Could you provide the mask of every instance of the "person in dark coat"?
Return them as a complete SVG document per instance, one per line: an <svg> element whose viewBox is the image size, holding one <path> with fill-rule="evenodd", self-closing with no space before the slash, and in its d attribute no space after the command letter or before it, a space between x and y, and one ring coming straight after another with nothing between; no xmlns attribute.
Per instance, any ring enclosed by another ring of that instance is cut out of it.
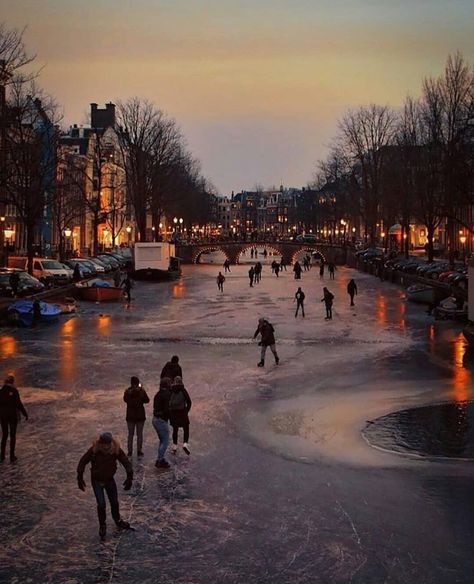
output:
<svg viewBox="0 0 474 584"><path fill-rule="evenodd" d="M170 464L166 461L165 456L169 443L169 402L171 394L171 378L163 377L160 381L159 389L154 398L153 405L153 419L152 423L158 436L159 442L157 458L155 465L158 468L170 468Z"/></svg>
<svg viewBox="0 0 474 584"><path fill-rule="evenodd" d="M253 266L249 269L248 275L249 279L250 287L253 287L254 280L255 274L255 270Z"/></svg>
<svg viewBox="0 0 474 584"><path fill-rule="evenodd" d="M76 263L74 267L73 276L73 282L79 282L81 279L81 275L80 268L78 263Z"/></svg>
<svg viewBox="0 0 474 584"><path fill-rule="evenodd" d="M302 269L300 263L297 261L296 261L293 268L293 271L295 275L294 278L297 279L301 279L301 275Z"/></svg>
<svg viewBox="0 0 474 584"><path fill-rule="evenodd" d="M132 281L128 272L122 284L122 286L124 290L126 296L127 302L131 302L131 289L133 286Z"/></svg>
<svg viewBox="0 0 474 584"><path fill-rule="evenodd" d="M319 273L320 279L322 279L324 278L325 264L323 260L321 260L320 264Z"/></svg>
<svg viewBox="0 0 474 584"><path fill-rule="evenodd" d="M324 296L320 301L325 303L326 312L326 316L325 320L329 320L332 319L332 308L334 297L334 296L325 286L323 289Z"/></svg>
<svg viewBox="0 0 474 584"><path fill-rule="evenodd" d="M26 421L28 419L28 415L22 403L18 390L14 385L15 381L13 376L8 376L5 380L4 384L0 390L0 420L2 432L0 462L5 461L6 445L9 434L10 436L10 462L14 463L18 460L15 455L16 439L16 435L19 412L23 415Z"/></svg>
<svg viewBox="0 0 474 584"><path fill-rule="evenodd" d="M138 377L131 376L131 385L124 393L123 400L127 405L126 414L126 418L128 429L128 457L132 456L133 450L133 441L135 430L137 434L137 456L143 456L143 430L146 417L144 404L149 403L150 400L145 390L140 383Z"/></svg>
<svg viewBox="0 0 474 584"><path fill-rule="evenodd" d="M295 300L297 304L295 315L295 319L297 317L299 309L301 308L302 312L302 316L304 319L305 315L304 308L304 303L305 295L301 288L302 287L298 287L297 291L295 294Z"/></svg>
<svg viewBox="0 0 474 584"><path fill-rule="evenodd" d="M83 477L86 464L91 463L91 484L97 503L97 509L99 524L99 534L102 539L106 536L106 509L105 492L109 500L112 517L119 529L131 529L130 524L122 519L120 515L117 487L114 477L117 470L117 460L126 469L127 477L123 484L124 490L130 490L133 482L133 469L131 463L121 448L119 442L108 432L103 432L81 458L77 468L77 482L80 490L85 491L86 484Z"/></svg>
<svg viewBox="0 0 474 584"><path fill-rule="evenodd" d="M216 279L219 291L223 292L223 285L225 281L225 277L220 271Z"/></svg>
<svg viewBox="0 0 474 584"><path fill-rule="evenodd" d="M354 280L355 279L351 279L348 284L347 287L347 291L350 297L350 306L354 306L354 296L357 295L357 286Z"/></svg>
<svg viewBox="0 0 474 584"><path fill-rule="evenodd" d="M178 440L178 434L179 428L183 428L184 437L183 438L183 450L188 455L190 454L189 439L189 412L192 406L192 402L188 392L184 387L182 379L178 375L174 380L171 387L171 393L169 403L169 411L170 423L173 429L172 439L173 441L172 452L176 455Z"/></svg>
<svg viewBox="0 0 474 584"><path fill-rule="evenodd" d="M276 349L275 339L274 332L274 327L263 317L258 320L258 326L253 336L254 340L260 333L261 337L261 341L258 343L261 347L261 359L259 363L258 362L258 367L263 367L265 362L265 356L267 348L269 346L275 358L276 365L280 364L279 363L279 358Z"/></svg>
<svg viewBox="0 0 474 584"><path fill-rule="evenodd" d="M9 284L12 290L12 296L17 297L20 278L18 272L13 271L10 275L9 280Z"/></svg>
<svg viewBox="0 0 474 584"><path fill-rule="evenodd" d="M332 262L331 261L328 265L328 270L330 279L335 279L335 273L336 267L334 263Z"/></svg>
<svg viewBox="0 0 474 584"><path fill-rule="evenodd" d="M182 369L179 363L179 356L174 355L169 362L166 363L161 372L160 378L168 377L173 381L175 377L179 376L181 379L183 376Z"/></svg>

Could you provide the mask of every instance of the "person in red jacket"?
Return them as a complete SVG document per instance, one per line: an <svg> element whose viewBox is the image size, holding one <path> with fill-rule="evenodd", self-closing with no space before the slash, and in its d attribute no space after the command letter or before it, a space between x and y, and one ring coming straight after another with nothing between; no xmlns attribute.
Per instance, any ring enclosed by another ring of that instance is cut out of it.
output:
<svg viewBox="0 0 474 584"><path fill-rule="evenodd" d="M133 470L132 465L117 441L110 432L103 432L81 458L77 468L77 480L79 489L85 491L86 484L83 478L83 474L87 464L91 463L91 484L97 503L97 509L99 524L99 536L103 539L106 534L106 509L105 492L109 500L112 516L118 528L123 529L131 529L130 524L121 518L118 499L117 487L114 477L117 470L117 460L123 465L127 473L127 477L123 484L124 490L130 490L133 482Z"/></svg>

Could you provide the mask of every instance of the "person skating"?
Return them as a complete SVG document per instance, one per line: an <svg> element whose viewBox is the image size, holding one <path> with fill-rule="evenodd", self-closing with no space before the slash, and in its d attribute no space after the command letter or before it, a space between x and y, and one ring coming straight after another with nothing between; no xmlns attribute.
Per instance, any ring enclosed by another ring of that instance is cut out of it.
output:
<svg viewBox="0 0 474 584"><path fill-rule="evenodd" d="M335 272L336 268L334 263L332 262L331 261L328 265L328 270L330 279L335 279Z"/></svg>
<svg viewBox="0 0 474 584"><path fill-rule="evenodd" d="M255 283L259 283L261 281L262 265L259 261L255 264L254 271L254 281Z"/></svg>
<svg viewBox="0 0 474 584"><path fill-rule="evenodd" d="M166 363L161 372L160 378L166 378L164 377L170 378L172 382L178 375L182 380L183 374L182 369L179 363L179 357L175 354L171 359L171 360Z"/></svg>
<svg viewBox="0 0 474 584"><path fill-rule="evenodd" d="M225 273L231 271L230 268L230 262L227 258L224 262L223 266L225 270Z"/></svg>
<svg viewBox="0 0 474 584"><path fill-rule="evenodd" d="M131 384L129 388L124 391L123 401L127 404L126 419L128 430L128 456L131 457L133 452L133 439L136 430L137 438L137 456L143 456L143 430L146 418L144 404L151 402L145 390L141 385L138 377L132 375L131 380Z"/></svg>
<svg viewBox="0 0 474 584"><path fill-rule="evenodd" d="M173 429L172 438L173 442L172 451L176 455L178 440L178 434L179 428L183 428L183 450L188 455L190 454L189 439L189 414L192 404L189 394L185 388L180 377L176 377L173 382L171 388L171 393L169 403L169 413L170 423Z"/></svg>
<svg viewBox="0 0 474 584"><path fill-rule="evenodd" d="M323 260L321 260L320 264L319 273L320 279L322 279L324 278L325 264Z"/></svg>
<svg viewBox="0 0 474 584"><path fill-rule="evenodd" d="M28 415L22 403L18 389L14 386L15 381L13 376L9 375L5 380L4 384L0 390L0 421L2 432L0 462L5 461L6 447L6 443L10 434L10 462L14 463L18 460L15 455L16 437L18 419L20 412L24 417L28 421Z"/></svg>
<svg viewBox="0 0 474 584"><path fill-rule="evenodd" d="M276 365L280 364L279 363L279 358L276 349L275 338L274 333L275 331L273 325L269 321L262 317L258 320L258 326L253 336L254 340L260 333L261 337L261 341L258 343L261 347L261 359L257 366L263 367L265 362L265 356L267 348L269 346L274 356Z"/></svg>
<svg viewBox="0 0 474 584"><path fill-rule="evenodd" d="M295 279L301 279L301 275L302 269L300 263L297 261L296 261L293 268L294 276Z"/></svg>
<svg viewBox="0 0 474 584"><path fill-rule="evenodd" d="M130 273L129 275L128 272L122 284L124 291L126 296L127 302L131 303L131 289L133 286L132 281L130 277Z"/></svg>
<svg viewBox="0 0 474 584"><path fill-rule="evenodd" d="M279 277L280 267L280 265L277 261L275 264L274 272L277 277Z"/></svg>
<svg viewBox="0 0 474 584"><path fill-rule="evenodd" d="M223 285L225 281L225 278L220 271L216 279L219 291L223 292Z"/></svg>
<svg viewBox="0 0 474 584"><path fill-rule="evenodd" d="M122 276L120 268L117 268L114 273L113 279L114 281L114 286L118 288L120 287L120 284L122 280Z"/></svg>
<svg viewBox="0 0 474 584"><path fill-rule="evenodd" d="M347 287L347 291L350 297L350 306L354 306L354 296L357 295L358 291L357 290L357 286L354 280L355 279L351 279L348 284Z"/></svg>
<svg viewBox="0 0 474 584"><path fill-rule="evenodd" d="M305 316L304 307L304 303L305 295L301 288L302 287L298 287L297 291L295 294L295 300L297 304L295 315L295 319L297 317L299 310L300 306L302 311L302 315L303 319Z"/></svg>
<svg viewBox="0 0 474 584"><path fill-rule="evenodd" d="M282 256L280 263L280 270L282 273L283 269L286 271L287 271L286 263L283 258Z"/></svg>
<svg viewBox="0 0 474 584"><path fill-rule="evenodd" d="M152 424L158 436L159 441L157 457L155 465L158 468L169 468L170 466L165 457L166 451L169 444L169 403L171 392L171 378L163 377L160 381L159 389L154 398L153 405L153 417Z"/></svg>
<svg viewBox="0 0 474 584"><path fill-rule="evenodd" d="M250 287L254 287L253 286L255 275L255 270L253 266L248 270L249 283Z"/></svg>
<svg viewBox="0 0 474 584"><path fill-rule="evenodd" d="M117 460L121 463L127 473L127 477L123 484L124 490L130 490L133 482L133 469L130 461L121 448L119 443L110 432L103 432L81 458L77 468L77 482L80 490L85 491L86 484L83 477L86 464L91 463L91 484L97 503L97 509L99 524L99 534L102 539L106 537L106 507L105 492L109 500L112 518L119 529L131 529L130 524L122 519L120 515L117 487L114 477L117 470Z"/></svg>
<svg viewBox="0 0 474 584"><path fill-rule="evenodd" d="M38 325L41 319L41 303L36 297L32 305L32 310L31 308L33 315L32 322L32 326L35 327Z"/></svg>
<svg viewBox="0 0 474 584"><path fill-rule="evenodd" d="M325 303L326 313L326 318L324 319L328 320L332 319L332 308L334 297L334 296L325 286L323 289L324 296L320 301Z"/></svg>
<svg viewBox="0 0 474 584"><path fill-rule="evenodd" d="M12 296L16 298L18 293L18 289L20 281L20 277L18 273L18 272L15 271L10 274L9 280L9 284L12 290Z"/></svg>
<svg viewBox="0 0 474 584"><path fill-rule="evenodd" d="M79 263L76 262L73 272L73 282L77 283L78 282L81 280L81 274L80 270Z"/></svg>
<svg viewBox="0 0 474 584"><path fill-rule="evenodd" d="M303 265L304 271L309 271L309 264L307 256L305 256L303 260Z"/></svg>

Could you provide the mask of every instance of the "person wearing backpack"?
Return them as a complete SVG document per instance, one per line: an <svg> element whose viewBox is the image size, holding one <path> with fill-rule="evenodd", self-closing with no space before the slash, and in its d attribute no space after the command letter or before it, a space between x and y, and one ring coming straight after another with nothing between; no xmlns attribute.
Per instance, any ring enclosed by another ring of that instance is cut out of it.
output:
<svg viewBox="0 0 474 584"><path fill-rule="evenodd" d="M131 385L124 393L123 400L127 405L126 418L128 429L128 456L131 457L133 450L133 440L136 428L137 438L137 456L143 456L143 429L146 418L144 404L149 403L150 399L141 384L138 377L131 376Z"/></svg>
<svg viewBox="0 0 474 584"><path fill-rule="evenodd" d="M326 312L326 316L325 320L331 320L332 318L332 308L334 297L334 295L326 288L328 287L324 287L323 290L324 295L320 302L325 302Z"/></svg>
<svg viewBox="0 0 474 584"><path fill-rule="evenodd" d="M177 376L172 383L171 392L169 403L169 413L170 423L173 429L172 438L173 442L172 453L176 455L178 440L178 432L179 428L183 428L184 435L183 440L183 450L188 455L190 454L189 441L189 419L188 415L192 405L191 399L183 384L181 377Z"/></svg>

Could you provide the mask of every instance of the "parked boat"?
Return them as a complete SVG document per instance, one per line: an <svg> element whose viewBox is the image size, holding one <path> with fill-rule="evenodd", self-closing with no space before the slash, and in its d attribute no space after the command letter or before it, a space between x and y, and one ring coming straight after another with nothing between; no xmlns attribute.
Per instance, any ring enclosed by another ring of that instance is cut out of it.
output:
<svg viewBox="0 0 474 584"><path fill-rule="evenodd" d="M76 291L78 296L81 300L99 302L109 302L118 301L123 298L123 288L112 286L110 282L103 280L96 279L80 284L76 285Z"/></svg>
<svg viewBox="0 0 474 584"><path fill-rule="evenodd" d="M8 306L8 321L24 326L30 326L33 324L34 316L33 308L34 300L19 300ZM56 304L52 304L41 301L37 301L40 306L40 323L48 323L57 321L61 312L61 307Z"/></svg>
<svg viewBox="0 0 474 584"><path fill-rule="evenodd" d="M441 320L450 320L463 321L467 320L468 315L467 306L467 302L465 302L461 305L459 301L454 297L449 297L441 302L434 310L433 313L436 319Z"/></svg>
<svg viewBox="0 0 474 584"><path fill-rule="evenodd" d="M427 304L434 304L435 298L435 291L433 287L422 284L415 284L407 288L406 292L406 296L409 301Z"/></svg>

